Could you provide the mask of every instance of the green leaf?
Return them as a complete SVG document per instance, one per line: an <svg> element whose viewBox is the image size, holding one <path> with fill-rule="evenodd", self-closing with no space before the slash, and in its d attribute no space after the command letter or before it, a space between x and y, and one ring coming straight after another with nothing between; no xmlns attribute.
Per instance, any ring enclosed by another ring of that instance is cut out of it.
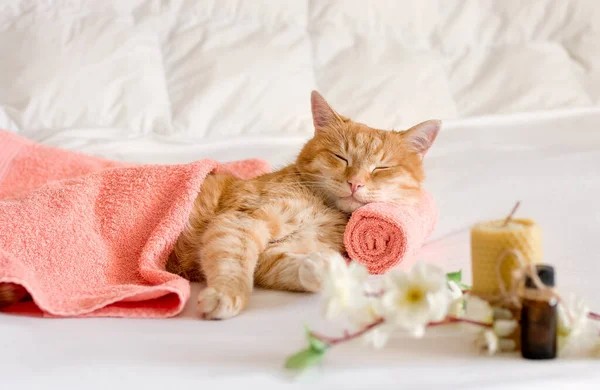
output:
<svg viewBox="0 0 600 390"><path fill-rule="evenodd" d="M310 347L314 350L318 352L324 352L329 346L329 345L313 336L312 333L308 327L305 327L305 330L307 338L309 342Z"/></svg>
<svg viewBox="0 0 600 390"><path fill-rule="evenodd" d="M448 281L453 281L458 284L461 283L462 279L462 269L455 272L449 273L446 274L446 276Z"/></svg>
<svg viewBox="0 0 600 390"><path fill-rule="evenodd" d="M470 290L471 286L462 283L462 270L458 270L458 271L446 274L447 280L455 282L462 290Z"/></svg>
<svg viewBox="0 0 600 390"><path fill-rule="evenodd" d="M295 354L291 356L286 360L285 364L285 368L292 369L305 369L315 365L321 362L324 356L325 351L318 351L312 348L312 346Z"/></svg>
<svg viewBox="0 0 600 390"><path fill-rule="evenodd" d="M285 367L292 369L304 369L317 364L323 359L323 357L329 346L327 343L315 337L307 326L305 326L305 331L307 339L309 343L309 347L291 356L286 360Z"/></svg>

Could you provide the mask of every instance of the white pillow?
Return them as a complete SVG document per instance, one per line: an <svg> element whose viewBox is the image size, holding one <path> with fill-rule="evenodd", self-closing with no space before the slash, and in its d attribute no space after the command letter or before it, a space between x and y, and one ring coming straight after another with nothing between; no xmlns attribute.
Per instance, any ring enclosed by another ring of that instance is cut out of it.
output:
<svg viewBox="0 0 600 390"><path fill-rule="evenodd" d="M166 89L159 43L156 35L134 24L132 16L127 13L113 13L75 2L23 2L18 7L0 6L0 52L4 54L0 64L0 107L18 129L37 139L44 138L49 132L63 129L92 127L97 128L108 127L122 137L133 137L169 126L169 102Z"/></svg>

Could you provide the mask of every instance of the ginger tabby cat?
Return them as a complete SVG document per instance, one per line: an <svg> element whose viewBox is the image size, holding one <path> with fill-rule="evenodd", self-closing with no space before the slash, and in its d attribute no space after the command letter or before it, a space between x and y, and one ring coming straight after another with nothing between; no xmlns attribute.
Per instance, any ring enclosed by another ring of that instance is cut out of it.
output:
<svg viewBox="0 0 600 390"><path fill-rule="evenodd" d="M281 290L315 292L321 288L321 271L333 252L344 253L343 234L350 213L362 205L373 202L412 202L416 200L424 177L422 159L436 137L441 123L435 120L424 122L404 132L377 130L343 117L333 110L319 93L312 91L311 101L315 135L303 148L294 164L252 180L242 181L227 175L212 175L207 178L195 203L187 228L180 237L166 268L193 281L206 280L207 286L198 297L200 314L206 319L224 319L237 315L247 304L254 285Z"/></svg>
<svg viewBox="0 0 600 390"><path fill-rule="evenodd" d="M206 281L207 286L198 296L198 307L203 319L225 319L237 315L246 307L254 285L280 290L314 292L321 289L321 272L332 254L344 252L343 233L350 214L360 206L373 202L409 203L415 201L424 179L422 160L438 134L442 122L435 120L423 122L405 131L387 131L374 129L342 116L332 109L320 94L313 90L311 102L315 133L300 152L295 163L278 171L245 181L223 174L212 174L207 177L191 212L187 228L182 232L167 263L167 270L193 281ZM13 284L0 284L0 308L24 298L25 290Z"/></svg>

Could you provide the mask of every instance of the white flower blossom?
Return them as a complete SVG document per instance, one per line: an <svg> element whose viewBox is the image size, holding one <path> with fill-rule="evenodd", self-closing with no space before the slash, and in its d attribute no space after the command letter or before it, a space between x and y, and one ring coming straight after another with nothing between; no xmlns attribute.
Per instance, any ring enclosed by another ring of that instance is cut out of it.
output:
<svg viewBox="0 0 600 390"><path fill-rule="evenodd" d="M461 288L460 287L456 282L452 281L448 281L448 287L450 291L450 296L452 300L458 299L463 297L463 293Z"/></svg>
<svg viewBox="0 0 600 390"><path fill-rule="evenodd" d="M456 282L452 281L448 281L448 288L450 293L450 297L451 303L448 312L448 314L456 317L460 317L464 314L465 310L465 300L464 295L461 288Z"/></svg>
<svg viewBox="0 0 600 390"><path fill-rule="evenodd" d="M488 302L476 296L470 295L466 301L466 308L465 312L464 317L471 320L486 323L492 323L494 318L494 311Z"/></svg>
<svg viewBox="0 0 600 390"><path fill-rule="evenodd" d="M569 299L567 307L560 302L557 307L558 317L558 351L560 355L567 355L589 344L589 337L595 337L595 333L590 335L590 331L594 330L587 328L590 323L588 316L589 309L584 300L573 295ZM566 307L570 310L570 318Z"/></svg>
<svg viewBox="0 0 600 390"><path fill-rule="evenodd" d="M349 323L359 329L369 325L383 318L383 311L380 299L369 297L363 297L360 301L351 307L346 311L346 317Z"/></svg>
<svg viewBox="0 0 600 390"><path fill-rule="evenodd" d="M383 311L387 320L393 324L411 332L416 337L421 337L424 333L425 328L429 322L443 320L448 312L450 297L445 274L437 267L420 262L416 264L410 272L393 271L388 274L386 290L382 297Z"/></svg>
<svg viewBox="0 0 600 390"><path fill-rule="evenodd" d="M323 309L325 317L329 319L336 317L352 308L359 306L364 305L366 298L364 292L364 284L369 272L361 265L355 262L347 265L345 259L340 255L331 258L323 278Z"/></svg>
<svg viewBox="0 0 600 390"><path fill-rule="evenodd" d="M565 306L560 302L557 309L558 313L558 334L562 337L575 337L583 331L587 325L589 309L585 302L582 299L572 296L569 302L568 306L571 315L570 319Z"/></svg>
<svg viewBox="0 0 600 390"><path fill-rule="evenodd" d="M499 352L514 351L516 348L516 344L515 340L505 337L510 335L514 332L518 325L515 320L500 320L495 322L493 328L488 328L481 332L478 339L476 341L476 345L482 350L488 354L493 355Z"/></svg>
<svg viewBox="0 0 600 390"><path fill-rule="evenodd" d="M394 330L393 326L386 324L382 324L369 331L362 336L362 341L367 345L372 346L377 349L381 348L386 345L390 337Z"/></svg>
<svg viewBox="0 0 600 390"><path fill-rule="evenodd" d="M494 333L500 337L507 337L513 334L517 328L518 324L516 320L511 320L502 319L498 320L495 320L493 324L493 329Z"/></svg>
<svg viewBox="0 0 600 390"><path fill-rule="evenodd" d="M480 333L479 339L477 339L476 343L479 347L481 349L485 352L491 355L495 354L498 350L499 346L499 339L495 332L491 329L487 329Z"/></svg>
<svg viewBox="0 0 600 390"><path fill-rule="evenodd" d="M358 330L364 329L369 326L385 318L384 317L380 297L367 297L362 303L351 308L347 312L347 321ZM376 348L382 348L387 342L391 333L394 331L394 327L389 324L383 323L366 332L362 337L363 343Z"/></svg>

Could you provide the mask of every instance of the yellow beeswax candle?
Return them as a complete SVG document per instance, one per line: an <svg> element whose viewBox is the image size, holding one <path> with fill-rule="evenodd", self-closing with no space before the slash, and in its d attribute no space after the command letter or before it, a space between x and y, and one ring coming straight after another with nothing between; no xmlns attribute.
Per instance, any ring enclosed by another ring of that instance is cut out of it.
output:
<svg viewBox="0 0 600 390"><path fill-rule="evenodd" d="M537 264L542 262L542 235L541 228L534 221L527 219L510 219L506 224L506 220L497 220L478 223L471 230L472 293L486 295L492 295L500 293L500 283L497 272L498 260L502 254L511 249L520 251L524 260L529 263ZM514 255L509 255L503 261L500 269L506 288L510 289L512 278L512 271L520 265Z"/></svg>

